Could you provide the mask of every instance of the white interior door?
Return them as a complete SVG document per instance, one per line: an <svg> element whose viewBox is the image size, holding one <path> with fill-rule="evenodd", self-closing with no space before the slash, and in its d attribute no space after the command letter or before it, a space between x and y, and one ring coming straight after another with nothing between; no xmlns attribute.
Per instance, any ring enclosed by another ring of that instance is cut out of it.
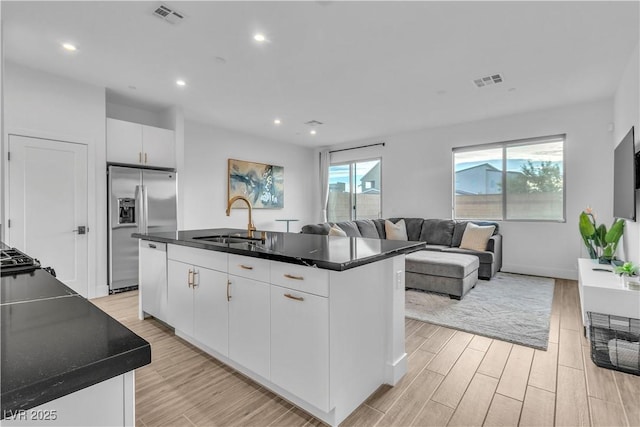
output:
<svg viewBox="0 0 640 427"><path fill-rule="evenodd" d="M59 279L77 292L86 297L88 292L88 242L87 235L82 233L82 226L88 231L87 198L87 145L37 138L9 135L9 213L8 244L40 260L42 266L50 266L54 268Z"/></svg>

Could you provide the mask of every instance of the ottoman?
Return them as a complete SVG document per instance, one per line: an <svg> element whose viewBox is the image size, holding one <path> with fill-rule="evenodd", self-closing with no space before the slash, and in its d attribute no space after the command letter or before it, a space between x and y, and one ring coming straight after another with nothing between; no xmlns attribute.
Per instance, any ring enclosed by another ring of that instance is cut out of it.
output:
<svg viewBox="0 0 640 427"><path fill-rule="evenodd" d="M447 294L452 298L460 300L477 283L479 263L478 256L431 251L417 251L407 255L405 259L405 287Z"/></svg>

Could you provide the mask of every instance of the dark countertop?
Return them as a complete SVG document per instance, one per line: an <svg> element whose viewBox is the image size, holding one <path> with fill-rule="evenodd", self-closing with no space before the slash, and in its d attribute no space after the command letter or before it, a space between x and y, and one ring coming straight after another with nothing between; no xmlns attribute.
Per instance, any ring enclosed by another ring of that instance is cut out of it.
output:
<svg viewBox="0 0 640 427"><path fill-rule="evenodd" d="M31 273L1 277L0 287L1 397L1 416L32 408L151 363L150 344L43 270L39 269Z"/></svg>
<svg viewBox="0 0 640 427"><path fill-rule="evenodd" d="M175 244L197 248L231 253L268 259L278 261L313 266L324 269L341 271L374 262L400 254L408 253L425 248L425 242L420 242L318 235L267 231L265 240L244 241L228 243L218 243L201 239L208 236L247 236L247 230L221 228L217 229L189 230L173 232L161 232L144 234L134 233L133 237L152 241ZM262 232L258 231L254 235L259 237Z"/></svg>

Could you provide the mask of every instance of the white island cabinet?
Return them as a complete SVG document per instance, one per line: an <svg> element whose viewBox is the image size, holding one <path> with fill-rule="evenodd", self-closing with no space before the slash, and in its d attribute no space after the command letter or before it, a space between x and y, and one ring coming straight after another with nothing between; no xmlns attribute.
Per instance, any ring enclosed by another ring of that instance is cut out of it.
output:
<svg viewBox="0 0 640 427"><path fill-rule="evenodd" d="M273 285L271 289L271 380L277 385L325 411L329 411L329 325L327 320L329 316L328 298ZM315 369L308 369L311 365Z"/></svg>
<svg viewBox="0 0 640 427"><path fill-rule="evenodd" d="M200 343L222 355L228 355L228 306L226 297L228 284L226 271L227 254L219 252L205 252L201 250L175 245L168 245L168 318L169 324L182 333L192 337Z"/></svg>
<svg viewBox="0 0 640 427"><path fill-rule="evenodd" d="M270 364L269 350L270 346L269 333L270 315L269 292L269 261L230 254L229 259L229 291L228 295L229 313L229 358L255 373L265 378L269 378Z"/></svg>
<svg viewBox="0 0 640 427"><path fill-rule="evenodd" d="M337 271L214 250L201 249L168 243L168 323L175 328L176 334L322 420L331 425L338 425L382 384L395 385L406 372L406 354L404 348L404 253L396 254L360 266Z"/></svg>

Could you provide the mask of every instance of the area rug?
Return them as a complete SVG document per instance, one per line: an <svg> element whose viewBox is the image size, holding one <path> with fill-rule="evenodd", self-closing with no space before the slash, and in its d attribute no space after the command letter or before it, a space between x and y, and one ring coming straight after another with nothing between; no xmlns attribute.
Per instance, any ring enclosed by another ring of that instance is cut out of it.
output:
<svg viewBox="0 0 640 427"><path fill-rule="evenodd" d="M406 317L526 346L546 350L548 342L551 310L555 283L554 279L506 273L498 273L491 281L482 280L460 300L451 299L446 295L409 289L407 288L405 312Z"/></svg>

